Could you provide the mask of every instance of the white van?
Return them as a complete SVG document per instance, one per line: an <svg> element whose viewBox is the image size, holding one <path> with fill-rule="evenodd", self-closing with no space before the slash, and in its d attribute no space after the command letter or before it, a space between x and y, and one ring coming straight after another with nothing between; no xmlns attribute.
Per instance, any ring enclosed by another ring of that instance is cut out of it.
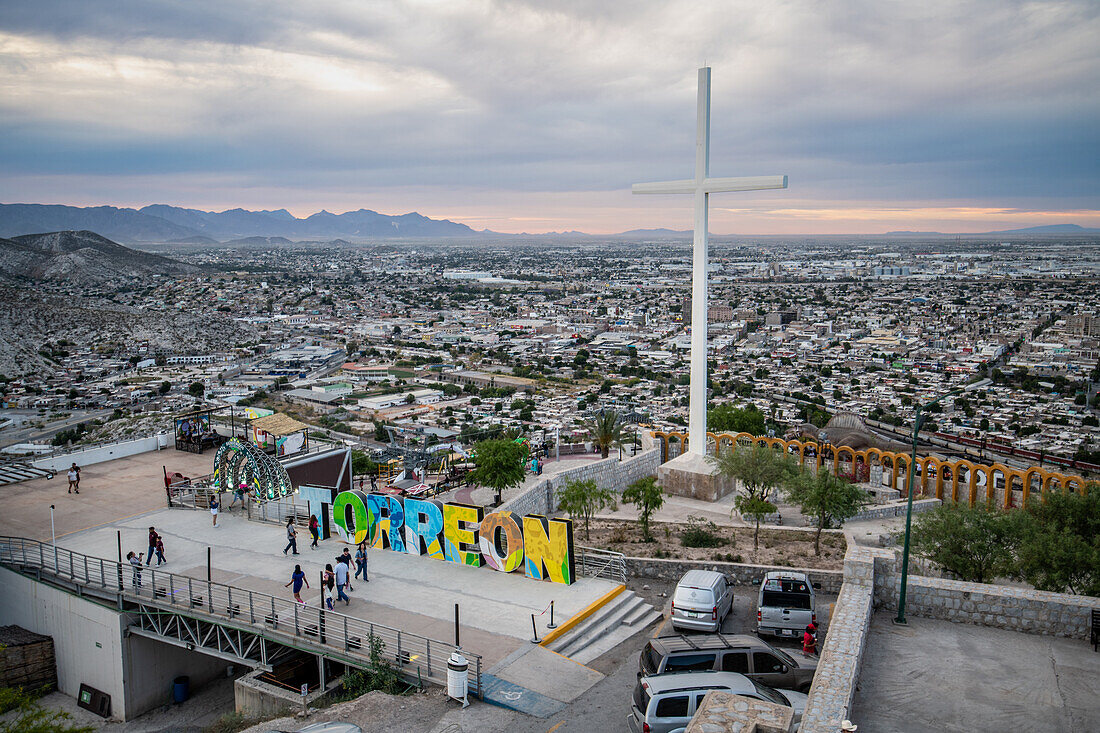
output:
<svg viewBox="0 0 1100 733"><path fill-rule="evenodd" d="M720 630L722 620L732 610L733 596L732 585L724 574L715 571L691 570L680 579L673 594L671 620L673 628L713 632Z"/></svg>

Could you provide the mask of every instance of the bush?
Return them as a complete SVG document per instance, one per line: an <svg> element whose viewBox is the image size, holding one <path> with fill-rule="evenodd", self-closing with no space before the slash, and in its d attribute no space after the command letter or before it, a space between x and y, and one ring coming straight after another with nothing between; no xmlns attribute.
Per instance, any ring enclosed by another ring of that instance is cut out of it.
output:
<svg viewBox="0 0 1100 733"><path fill-rule="evenodd" d="M6 720L0 722L0 733L90 733L96 729L92 726L76 726L68 723L72 716L63 711L49 711L37 703L35 695L25 692L20 688L7 687L0 690L0 713L6 713L14 710L18 712Z"/></svg>
<svg viewBox="0 0 1100 733"><path fill-rule="evenodd" d="M367 668L360 670L351 670L344 675L342 684L343 692L341 700L350 700L372 691L380 691L387 694L400 695L408 691L408 686L401 679L397 672L382 656L386 646L381 638L370 634L368 641L371 662Z"/></svg>
<svg viewBox="0 0 1100 733"><path fill-rule="evenodd" d="M727 540L718 534L718 527L714 522L698 516L690 515L687 519L686 526L681 532L681 544L687 547L700 548L709 548L720 547L727 544Z"/></svg>

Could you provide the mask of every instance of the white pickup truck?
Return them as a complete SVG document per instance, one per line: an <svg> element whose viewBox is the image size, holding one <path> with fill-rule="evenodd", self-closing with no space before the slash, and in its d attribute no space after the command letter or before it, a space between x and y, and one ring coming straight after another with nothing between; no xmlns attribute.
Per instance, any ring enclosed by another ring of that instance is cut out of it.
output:
<svg viewBox="0 0 1100 733"><path fill-rule="evenodd" d="M806 628L811 622L816 624L815 588L820 588L820 584L811 584L804 573L777 571L767 573L761 583L758 601L757 634L800 639Z"/></svg>

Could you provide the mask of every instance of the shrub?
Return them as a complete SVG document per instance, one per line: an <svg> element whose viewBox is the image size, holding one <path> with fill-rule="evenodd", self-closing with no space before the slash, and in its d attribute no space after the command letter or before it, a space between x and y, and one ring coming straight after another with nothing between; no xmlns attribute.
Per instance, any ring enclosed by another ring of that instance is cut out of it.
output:
<svg viewBox="0 0 1100 733"><path fill-rule="evenodd" d="M695 515L688 515L685 528L681 532L681 542L685 547L704 548L713 548L725 545L728 541L718 534L718 527L714 522Z"/></svg>

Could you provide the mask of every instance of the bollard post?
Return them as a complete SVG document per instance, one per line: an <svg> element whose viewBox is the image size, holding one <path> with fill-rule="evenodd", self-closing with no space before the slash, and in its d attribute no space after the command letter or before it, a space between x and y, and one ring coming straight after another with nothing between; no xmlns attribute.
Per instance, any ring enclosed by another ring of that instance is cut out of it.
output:
<svg viewBox="0 0 1100 733"><path fill-rule="evenodd" d="M537 629L535 619L535 614L531 613L531 618L533 633L533 637L530 643L541 643L537 633Z"/></svg>
<svg viewBox="0 0 1100 733"><path fill-rule="evenodd" d="M554 622L554 602L552 599L550 606L550 620L548 625L548 629L552 629L556 628L556 624Z"/></svg>

